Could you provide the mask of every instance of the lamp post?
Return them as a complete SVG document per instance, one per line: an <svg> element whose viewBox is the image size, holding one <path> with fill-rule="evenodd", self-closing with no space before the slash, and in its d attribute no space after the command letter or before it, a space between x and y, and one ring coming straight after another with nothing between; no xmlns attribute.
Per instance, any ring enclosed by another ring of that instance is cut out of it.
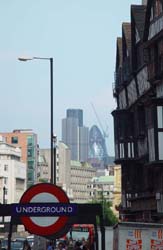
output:
<svg viewBox="0 0 163 250"><path fill-rule="evenodd" d="M6 187L4 185L3 190L3 204L5 204L5 197L6 191Z"/></svg>
<svg viewBox="0 0 163 250"><path fill-rule="evenodd" d="M4 185L3 190L3 204L5 204L5 199L6 191L6 187ZM3 224L5 221L4 217L3 215L2 222Z"/></svg>
<svg viewBox="0 0 163 250"><path fill-rule="evenodd" d="M50 63L50 122L51 126L50 131L50 140L51 158L51 182L52 184L56 184L56 153L55 149L53 152L53 143L56 143L54 142L53 127L53 59L51 56L50 58L44 57L30 57L32 58L24 57L19 57L18 60L25 62L31 60L48 60Z"/></svg>

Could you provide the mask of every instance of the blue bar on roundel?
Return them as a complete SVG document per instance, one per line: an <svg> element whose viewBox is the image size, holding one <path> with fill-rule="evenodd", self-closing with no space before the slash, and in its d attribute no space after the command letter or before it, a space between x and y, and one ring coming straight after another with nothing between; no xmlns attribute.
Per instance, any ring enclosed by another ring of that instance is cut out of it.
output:
<svg viewBox="0 0 163 250"><path fill-rule="evenodd" d="M77 204L67 203L30 203L26 204L12 204L12 215L15 216L32 216L30 217L39 216L72 216L76 215L77 211Z"/></svg>

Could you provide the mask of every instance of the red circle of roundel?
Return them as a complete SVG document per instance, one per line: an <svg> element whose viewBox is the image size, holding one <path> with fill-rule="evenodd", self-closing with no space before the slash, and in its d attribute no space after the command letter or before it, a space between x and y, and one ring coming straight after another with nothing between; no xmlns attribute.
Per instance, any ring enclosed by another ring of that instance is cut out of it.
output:
<svg viewBox="0 0 163 250"><path fill-rule="evenodd" d="M60 203L69 203L69 200L67 196L63 190L57 186L53 185L55 184L45 183L39 183L29 188L23 195L20 200L20 202L21 204L26 203L30 203L31 200L34 196L43 192L49 193L56 197ZM36 224L32 221L30 217L24 217L22 215L21 220L22 222L25 227L29 232L33 234L37 234L41 236L45 236L54 234L56 233L64 227L67 222L69 218L68 216L60 216L58 220L53 224L49 226L45 226L41 227L41 226ZM41 221L41 216L40 219Z"/></svg>

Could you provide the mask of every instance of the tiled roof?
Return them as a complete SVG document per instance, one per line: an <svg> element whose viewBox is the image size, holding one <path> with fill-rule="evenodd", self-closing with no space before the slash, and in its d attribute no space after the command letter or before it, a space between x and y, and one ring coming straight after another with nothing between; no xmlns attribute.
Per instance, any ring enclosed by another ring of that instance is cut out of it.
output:
<svg viewBox="0 0 163 250"><path fill-rule="evenodd" d="M146 6L142 5L132 5L131 8L132 13L135 21L136 27L138 31L140 38L141 39L143 38L144 30L145 18L146 10Z"/></svg>
<svg viewBox="0 0 163 250"><path fill-rule="evenodd" d="M117 39L117 52L119 56L119 65L122 65L122 39L123 38L119 37Z"/></svg>
<svg viewBox="0 0 163 250"><path fill-rule="evenodd" d="M93 181L97 183L102 183L100 184L104 183L107 183L114 182L114 176L101 176L99 177L93 177L92 180Z"/></svg>
<svg viewBox="0 0 163 250"><path fill-rule="evenodd" d="M73 160L71 160L71 166L74 167L79 167L82 168L80 167L90 168L94 169L90 163L77 161Z"/></svg>
<svg viewBox="0 0 163 250"><path fill-rule="evenodd" d="M128 50L129 51L131 51L131 24L129 23L123 23L122 26L123 32L125 37Z"/></svg>
<svg viewBox="0 0 163 250"><path fill-rule="evenodd" d="M100 176L99 178L99 182L114 182L114 176Z"/></svg>

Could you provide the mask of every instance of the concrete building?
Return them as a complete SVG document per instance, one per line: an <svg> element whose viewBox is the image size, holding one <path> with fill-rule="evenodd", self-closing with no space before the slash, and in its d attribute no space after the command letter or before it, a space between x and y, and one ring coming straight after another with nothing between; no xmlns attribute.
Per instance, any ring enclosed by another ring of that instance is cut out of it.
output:
<svg viewBox="0 0 163 250"><path fill-rule="evenodd" d="M84 162L88 160L88 150L89 134L89 130L87 127L83 126L83 112L82 110L74 109L69 110L68 108L67 113L67 117L63 119L62 120L62 140L71 150L71 160L75 160L79 161Z"/></svg>
<svg viewBox="0 0 163 250"><path fill-rule="evenodd" d="M44 165L47 165L47 169L48 173L47 174L47 178L49 181L50 183L51 175L51 150L49 149L40 149L39 147L39 156L42 160L43 162L44 160ZM40 172L39 169L38 171Z"/></svg>
<svg viewBox="0 0 163 250"><path fill-rule="evenodd" d="M15 130L12 132L0 133L3 137L5 137L7 143L16 147L22 148L21 149L22 154L21 157L21 161L26 164L27 178L27 187L29 187L35 183L37 174L36 172L37 170L37 135L30 130L22 129L17 129L19 130Z"/></svg>
<svg viewBox="0 0 163 250"><path fill-rule="evenodd" d="M56 181L57 185L61 187L67 194L70 200L74 202L84 203L89 201L90 193L89 195L90 190L87 186L90 182L92 178L96 176L96 171L90 164L86 163L82 163L78 161L71 161L70 158L70 148L62 142L59 142L57 147L56 154ZM50 149L40 149L40 155L45 157L46 162L48 163L49 175L50 177L50 164L49 166L50 158Z"/></svg>
<svg viewBox="0 0 163 250"><path fill-rule="evenodd" d="M82 163L78 161L71 161L71 181L70 188L72 191L73 198L73 202L82 203L86 203L90 201L90 194L89 183L90 183L92 178L95 177L96 173L96 170L88 163Z"/></svg>
<svg viewBox="0 0 163 250"><path fill-rule="evenodd" d="M94 177L89 184L89 188L91 189L90 196L90 200L95 200L99 201L103 199L103 198L107 200L108 201L112 202L113 200L114 181L114 176L110 176L108 175L106 176Z"/></svg>
<svg viewBox="0 0 163 250"><path fill-rule="evenodd" d="M56 169L57 173L56 172L57 179L57 183L61 185L62 187L66 192L70 199L72 195L70 188L71 173L70 170L70 155L71 153L69 147L62 142L59 142L58 147L58 160L56 165Z"/></svg>
<svg viewBox="0 0 163 250"><path fill-rule="evenodd" d="M113 198L113 202L112 200L113 204L112 206L113 208L113 212L117 215L115 216L119 217L119 211L117 210L119 206L121 203L121 195L122 197L121 189L122 191L121 186L121 166L119 165L115 165L114 168L114 183Z"/></svg>
<svg viewBox="0 0 163 250"><path fill-rule="evenodd" d="M71 180L70 171L70 150L67 145L66 146L63 142L59 142L57 147L56 150L56 184L62 188L67 194L70 199L71 199L72 195L72 193L70 189L70 178ZM50 149L39 149L39 152L40 158L44 159L44 165L48 165L47 166L46 170L48 171L47 175L47 179L50 181L51 172L51 168L50 159L51 153Z"/></svg>
<svg viewBox="0 0 163 250"><path fill-rule="evenodd" d="M18 203L22 195L26 189L26 167L25 163L21 162L21 151L20 149L8 144L4 141L3 141L1 136L0 141L0 203Z"/></svg>
<svg viewBox="0 0 163 250"><path fill-rule="evenodd" d="M38 159L37 170L37 182L50 182L49 167L47 162L45 158L45 156L44 156L39 153Z"/></svg>

